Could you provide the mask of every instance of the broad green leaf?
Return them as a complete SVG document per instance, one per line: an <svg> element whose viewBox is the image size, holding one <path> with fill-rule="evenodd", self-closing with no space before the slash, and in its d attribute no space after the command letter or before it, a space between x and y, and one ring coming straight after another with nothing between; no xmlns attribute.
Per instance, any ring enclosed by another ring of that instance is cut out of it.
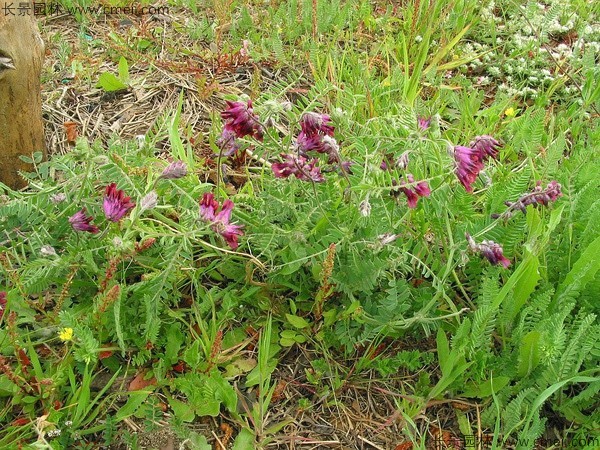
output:
<svg viewBox="0 0 600 450"><path fill-rule="evenodd" d="M519 360L518 373L520 377L524 377L532 371L539 364L541 356L540 351L540 345L541 333L538 331L534 330L525 335L522 341L519 353Z"/></svg>
<svg viewBox="0 0 600 450"><path fill-rule="evenodd" d="M557 290L557 293L554 300L555 304L559 304L562 299L566 297L572 292L577 292L584 288L587 283L593 279L600 267L600 235L588 245L565 278Z"/></svg>
<svg viewBox="0 0 600 450"><path fill-rule="evenodd" d="M214 370L211 374L209 379L210 381L209 385L213 392L214 398L220 402L231 412L236 412L237 408L237 395L234 389L218 370Z"/></svg>
<svg viewBox="0 0 600 450"><path fill-rule="evenodd" d="M212 446L208 442L205 436L193 431L188 434L189 442L192 450L212 450Z"/></svg>
<svg viewBox="0 0 600 450"><path fill-rule="evenodd" d="M200 362L200 341L196 340L192 345L187 348L183 354L183 359L188 365L194 369L196 369Z"/></svg>
<svg viewBox="0 0 600 450"><path fill-rule="evenodd" d="M512 293L505 302L506 314L501 315L505 327L510 328L510 324L520 311L534 291L541 277L539 273L539 261L537 257L532 254L527 250L524 251L526 255L521 264L523 267L523 274L517 279Z"/></svg>
<svg viewBox="0 0 600 450"><path fill-rule="evenodd" d="M236 437L233 445L232 450L247 450L255 448L255 436L250 430L246 428L242 428Z"/></svg>
<svg viewBox="0 0 600 450"><path fill-rule="evenodd" d="M176 418L185 422L190 422L194 420L195 416L193 408L187 403L178 400L173 398L169 398L169 404L172 409L174 414Z"/></svg>
<svg viewBox="0 0 600 450"><path fill-rule="evenodd" d="M478 384L473 383L469 383L466 388L462 395L470 398L474 397L479 398L486 398L499 391L507 385L511 381L510 377L502 376L495 378L490 378L490 379Z"/></svg>
<svg viewBox="0 0 600 450"><path fill-rule="evenodd" d="M243 359L238 359L229 364L225 368L225 377L228 378L234 377L250 371L256 367L257 363L256 359L250 358Z"/></svg>
<svg viewBox="0 0 600 450"><path fill-rule="evenodd" d="M179 358L179 351L181 346L183 342L183 335L177 324L173 323L167 330L167 336L165 350L165 361L167 365L171 365L177 363Z"/></svg>
<svg viewBox="0 0 600 450"><path fill-rule="evenodd" d="M129 393L129 398L123 407L121 407L115 416L115 420L118 422L123 420L133 415L146 400L149 395L152 391L146 391L140 390Z"/></svg>
<svg viewBox="0 0 600 450"><path fill-rule="evenodd" d="M108 72L103 72L100 76L96 87L102 88L105 92L114 92L127 89L127 85L124 83L117 77L113 74Z"/></svg>
<svg viewBox="0 0 600 450"><path fill-rule="evenodd" d="M5 376L1 376L3 377L0 377L0 397L8 397L12 396L18 392L19 391L19 387L7 378Z"/></svg>
<svg viewBox="0 0 600 450"><path fill-rule="evenodd" d="M129 70L128 63L125 57L121 56L118 66L119 77L120 81L121 81L126 84L129 83Z"/></svg>
<svg viewBox="0 0 600 450"><path fill-rule="evenodd" d="M448 341L444 331L440 328L438 331L436 340L437 342L437 348L438 360L441 368L446 367L449 359L450 350Z"/></svg>
<svg viewBox="0 0 600 450"><path fill-rule="evenodd" d="M265 376L261 377L258 364L247 376L245 386L247 387L251 387L259 384L264 377ZM268 364L267 363L266 375L271 374L275 369L279 361L275 358L270 358Z"/></svg>
<svg viewBox="0 0 600 450"><path fill-rule="evenodd" d="M286 317L289 323L296 328L301 329L306 328L310 326L309 322L303 318L295 315L290 314L286 314Z"/></svg>
<svg viewBox="0 0 600 450"><path fill-rule="evenodd" d="M201 417L209 416L213 417L217 417L220 412L220 402L214 399L208 398L202 398L198 401L194 403L194 408L197 415Z"/></svg>

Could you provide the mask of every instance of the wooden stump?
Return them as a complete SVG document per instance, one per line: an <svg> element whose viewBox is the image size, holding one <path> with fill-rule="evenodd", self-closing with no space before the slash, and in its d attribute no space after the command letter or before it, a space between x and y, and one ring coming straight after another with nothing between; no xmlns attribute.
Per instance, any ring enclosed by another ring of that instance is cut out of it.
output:
<svg viewBox="0 0 600 450"><path fill-rule="evenodd" d="M12 15L5 5L11 5L9 0L0 0L0 181L12 188L21 188L27 183L18 175L18 170L32 171L31 165L20 160L19 155L31 156L33 152L41 151L45 154L45 147L41 107L40 78L44 55L44 45L39 33L33 14L33 3L28 4L32 7L23 15L19 16L23 2L12 3Z"/></svg>

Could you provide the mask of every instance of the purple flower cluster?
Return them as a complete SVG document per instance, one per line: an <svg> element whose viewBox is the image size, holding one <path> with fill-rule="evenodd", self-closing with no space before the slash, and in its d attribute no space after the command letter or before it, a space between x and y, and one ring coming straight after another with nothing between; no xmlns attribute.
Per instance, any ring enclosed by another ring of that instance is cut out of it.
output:
<svg viewBox="0 0 600 450"><path fill-rule="evenodd" d="M492 137L487 135L477 137L470 143L468 147L462 146L454 146L454 156L456 164L456 174L460 181L468 192L473 192L472 185L481 171L484 167L484 163L490 158L497 159L500 146L500 143Z"/></svg>
<svg viewBox="0 0 600 450"><path fill-rule="evenodd" d="M131 198L125 195L124 191L116 189L116 183L111 183L106 188L103 203L103 210L106 218L113 222L117 222L127 215L131 209L135 206L135 203L131 202ZM75 231L88 232L94 234L99 232L98 226L92 225L93 217L87 214L85 206L68 219L72 227Z"/></svg>
<svg viewBox="0 0 600 450"><path fill-rule="evenodd" d="M99 231L98 227L92 224L93 217L86 214L86 208L83 208L68 219L71 224L73 229L77 231L88 232L94 234L98 233Z"/></svg>
<svg viewBox="0 0 600 450"><path fill-rule="evenodd" d="M430 197L431 191L426 181L415 182L414 176L411 174L407 174L408 183L401 181L399 184L396 180L392 180L393 187L391 193L393 197L397 198L400 192L404 193L407 198L409 208L416 208L419 197Z"/></svg>
<svg viewBox="0 0 600 450"><path fill-rule="evenodd" d="M501 246L493 241L489 241L485 240L478 244L474 240L467 232L466 237L469 244L469 247L472 251L480 253L480 255L486 258L493 265L497 265L499 264L506 268L512 263L503 255L503 250Z"/></svg>
<svg viewBox="0 0 600 450"><path fill-rule="evenodd" d="M232 201L228 199L224 201L219 212L219 204L214 198L213 193L205 193L200 202L200 216L202 220L211 223L211 227L216 233L220 234L231 248L235 250L238 246L238 236L243 235L242 226L230 223L231 215L234 205Z"/></svg>
<svg viewBox="0 0 600 450"><path fill-rule="evenodd" d="M284 162L272 164L272 170L277 178L286 178L293 175L302 180L320 182L324 181L320 169L316 167L317 159L308 160L308 152L312 151L328 156L327 164L337 164L345 172L350 172L351 161L341 161L339 145L333 135L335 130L329 115L307 112L301 118L300 123L301 131L297 137L295 145L299 155L282 155Z"/></svg>
<svg viewBox="0 0 600 450"><path fill-rule="evenodd" d="M245 102L238 102L226 101L227 105L227 109L221 113L221 117L226 121L223 131L220 137L217 141L217 145L223 150L223 155L230 156L237 152L240 148L235 138L242 138L246 136L251 136L262 142L264 133L263 126L260 124L258 116L254 113L251 100Z"/></svg>
<svg viewBox="0 0 600 450"><path fill-rule="evenodd" d="M310 151L329 154L333 150L335 150L335 139L324 139L324 137L333 137L335 128L331 123L331 119L329 115L316 113L312 112L308 112L303 115L300 121L301 131L298 136L296 142L300 154L303 155Z"/></svg>
<svg viewBox="0 0 600 450"><path fill-rule="evenodd" d="M131 198L125 195L125 194L122 190L118 190L115 183L111 183L106 188L105 197L103 203L103 207L104 213L107 219L113 222L117 222L127 215L132 208L135 207L135 203L131 202Z"/></svg>
<svg viewBox="0 0 600 450"><path fill-rule="evenodd" d="M546 188L542 188L541 181L536 182L536 186L532 192L523 195L515 202L504 202L509 207L502 215L496 214L492 215L493 218L500 218L498 217L510 218L518 211L525 213L527 205L541 205L548 206L550 202L556 201L560 197L562 196L561 186L557 181L553 180L548 184Z"/></svg>
<svg viewBox="0 0 600 450"><path fill-rule="evenodd" d="M286 178L292 175L301 180L319 182L323 182L324 178L320 170L316 165L318 159L312 159L309 163L304 156L298 156L291 154L282 154L284 161L282 162L272 164L272 169L276 178Z"/></svg>

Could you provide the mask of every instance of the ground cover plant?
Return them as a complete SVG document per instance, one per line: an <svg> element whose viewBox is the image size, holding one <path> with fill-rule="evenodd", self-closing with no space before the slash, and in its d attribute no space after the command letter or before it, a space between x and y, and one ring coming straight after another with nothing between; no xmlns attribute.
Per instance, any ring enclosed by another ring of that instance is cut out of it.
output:
<svg viewBox="0 0 600 450"><path fill-rule="evenodd" d="M52 156L47 162L31 154L37 171L27 174L29 189L17 192L0 185L0 447L5 448L358 448L597 448L600 444L599 390L600 178L597 6L584 2L412 2L281 1L262 6L253 2L171 2L169 10L150 16L116 16L102 22L91 11L40 22L49 48L44 81L46 130ZM64 0L63 9L90 6Z"/></svg>

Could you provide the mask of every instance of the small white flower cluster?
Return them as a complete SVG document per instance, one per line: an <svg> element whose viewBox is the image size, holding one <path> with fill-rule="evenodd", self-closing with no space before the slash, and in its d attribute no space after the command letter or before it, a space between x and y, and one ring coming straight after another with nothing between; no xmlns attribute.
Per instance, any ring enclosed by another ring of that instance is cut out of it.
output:
<svg viewBox="0 0 600 450"><path fill-rule="evenodd" d="M59 429L52 429L54 430L49 430L47 433L48 438L55 438L61 435L61 430Z"/></svg>
<svg viewBox="0 0 600 450"><path fill-rule="evenodd" d="M579 10L575 0L548 0L542 3L527 2L519 6L508 0L492 0L482 7L480 13L480 27L495 30L495 42L482 42L470 41L456 47L454 57L468 58L470 62L460 71L476 76L477 85L498 84L499 90L509 95L525 99L535 98L559 78L563 78L561 71L550 70L558 64L564 70L581 67L581 59L583 52L600 52L600 23L589 23L587 18L578 16ZM572 97L574 87L571 79L566 79L557 84L554 95L558 97Z"/></svg>

